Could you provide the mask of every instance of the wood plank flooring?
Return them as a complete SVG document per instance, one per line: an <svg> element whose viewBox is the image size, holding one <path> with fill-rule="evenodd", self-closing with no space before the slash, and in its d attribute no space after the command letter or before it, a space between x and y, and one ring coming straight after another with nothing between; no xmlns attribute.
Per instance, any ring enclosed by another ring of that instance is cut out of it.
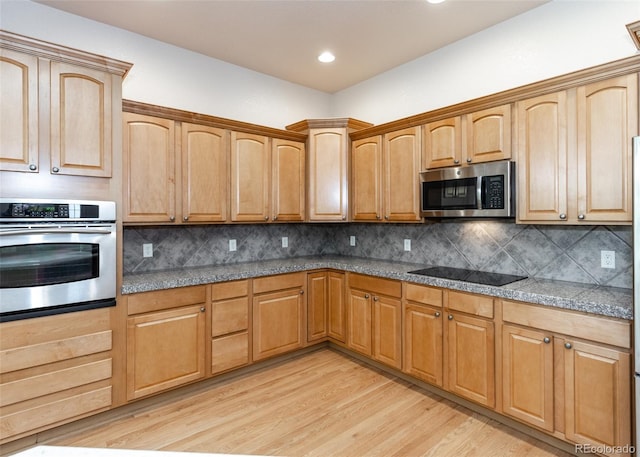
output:
<svg viewBox="0 0 640 457"><path fill-rule="evenodd" d="M137 414L70 435L48 444L62 446L72 446L285 456L457 456L519 456L566 456L570 455L404 381L366 366L347 356L329 349L321 349L267 368L216 384L202 392L149 409Z"/></svg>

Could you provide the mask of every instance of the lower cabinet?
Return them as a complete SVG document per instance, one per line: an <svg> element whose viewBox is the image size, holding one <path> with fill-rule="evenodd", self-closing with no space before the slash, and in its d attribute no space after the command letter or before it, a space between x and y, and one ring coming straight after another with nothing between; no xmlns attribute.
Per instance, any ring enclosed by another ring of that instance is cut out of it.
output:
<svg viewBox="0 0 640 457"><path fill-rule="evenodd" d="M211 325L211 363L212 375L248 364L250 360L250 341L249 322L250 318L249 305L249 280L240 280L211 285L212 292Z"/></svg>
<svg viewBox="0 0 640 457"><path fill-rule="evenodd" d="M308 293L307 300L307 342L321 341L328 337L336 341L344 343L346 339L345 274L340 272L332 271L321 271L308 273L307 280Z"/></svg>
<svg viewBox="0 0 640 457"><path fill-rule="evenodd" d="M112 404L112 333L110 325L110 309L106 308L9 322L0 324L0 445L4 443L108 409Z"/></svg>
<svg viewBox="0 0 640 457"><path fill-rule="evenodd" d="M347 346L376 360L398 369L402 368L402 324L401 283L398 281L355 274L349 274L348 280L349 286L347 308Z"/></svg>
<svg viewBox="0 0 640 457"><path fill-rule="evenodd" d="M306 301L304 296L306 287L306 273L295 273L253 279L253 360L259 360L285 353L303 346L305 342L306 324Z"/></svg>
<svg viewBox="0 0 640 457"><path fill-rule="evenodd" d="M196 286L135 294L128 297L127 342L127 399L132 400L201 379L205 378L205 346L206 304L207 286Z"/></svg>

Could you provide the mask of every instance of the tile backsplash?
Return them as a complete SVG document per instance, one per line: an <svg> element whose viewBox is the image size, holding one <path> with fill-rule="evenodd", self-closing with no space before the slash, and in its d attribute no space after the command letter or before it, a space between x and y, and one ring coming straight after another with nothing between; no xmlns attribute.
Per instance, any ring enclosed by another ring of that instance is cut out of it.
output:
<svg viewBox="0 0 640 457"><path fill-rule="evenodd" d="M124 268L125 274L189 267L328 254L392 260L423 264L471 268L504 273L521 274L533 277L628 288L632 288L632 228L628 226L570 226L518 225L512 221L492 220L444 220L436 223L418 224L290 224L214 225L171 227L125 227L124 232ZM615 251L615 269L601 268L601 250ZM153 243L154 257L143 258L142 243ZM236 239L237 251L229 251L230 239ZM410 240L411 251L404 251L404 240ZM288 237L288 247L282 248L282 237ZM350 236L355 236L355 246L350 245Z"/></svg>

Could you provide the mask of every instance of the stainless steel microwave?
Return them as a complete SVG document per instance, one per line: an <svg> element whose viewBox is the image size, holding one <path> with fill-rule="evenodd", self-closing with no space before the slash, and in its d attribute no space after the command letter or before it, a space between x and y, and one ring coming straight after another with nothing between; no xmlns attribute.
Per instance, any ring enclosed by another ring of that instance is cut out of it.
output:
<svg viewBox="0 0 640 457"><path fill-rule="evenodd" d="M515 162L509 161L499 161L420 172L421 196L421 217L486 217L511 218L515 217Z"/></svg>

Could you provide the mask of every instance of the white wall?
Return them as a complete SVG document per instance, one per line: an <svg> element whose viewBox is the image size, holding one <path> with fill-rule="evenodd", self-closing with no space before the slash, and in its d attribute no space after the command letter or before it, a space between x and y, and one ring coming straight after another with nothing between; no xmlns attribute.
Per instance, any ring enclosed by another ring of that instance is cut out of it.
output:
<svg viewBox="0 0 640 457"><path fill-rule="evenodd" d="M25 0L0 0L0 29L135 63L123 86L124 98L279 128L303 119L331 117L353 117L377 124L387 122L632 55L637 52L624 25L640 19L640 0L557 0L349 88L332 95L309 89L138 35Z"/></svg>
<svg viewBox="0 0 640 457"><path fill-rule="evenodd" d="M549 78L633 55L638 52L625 26L640 19L640 1L592 0L555 0L507 21L337 93L333 95L331 116L339 117L348 116L377 124L388 122Z"/></svg>
<svg viewBox="0 0 640 457"><path fill-rule="evenodd" d="M278 128L304 119L327 117L329 112L330 95L233 65L110 26L25 0L0 0L0 29L133 63L133 67L123 83L123 98Z"/></svg>

